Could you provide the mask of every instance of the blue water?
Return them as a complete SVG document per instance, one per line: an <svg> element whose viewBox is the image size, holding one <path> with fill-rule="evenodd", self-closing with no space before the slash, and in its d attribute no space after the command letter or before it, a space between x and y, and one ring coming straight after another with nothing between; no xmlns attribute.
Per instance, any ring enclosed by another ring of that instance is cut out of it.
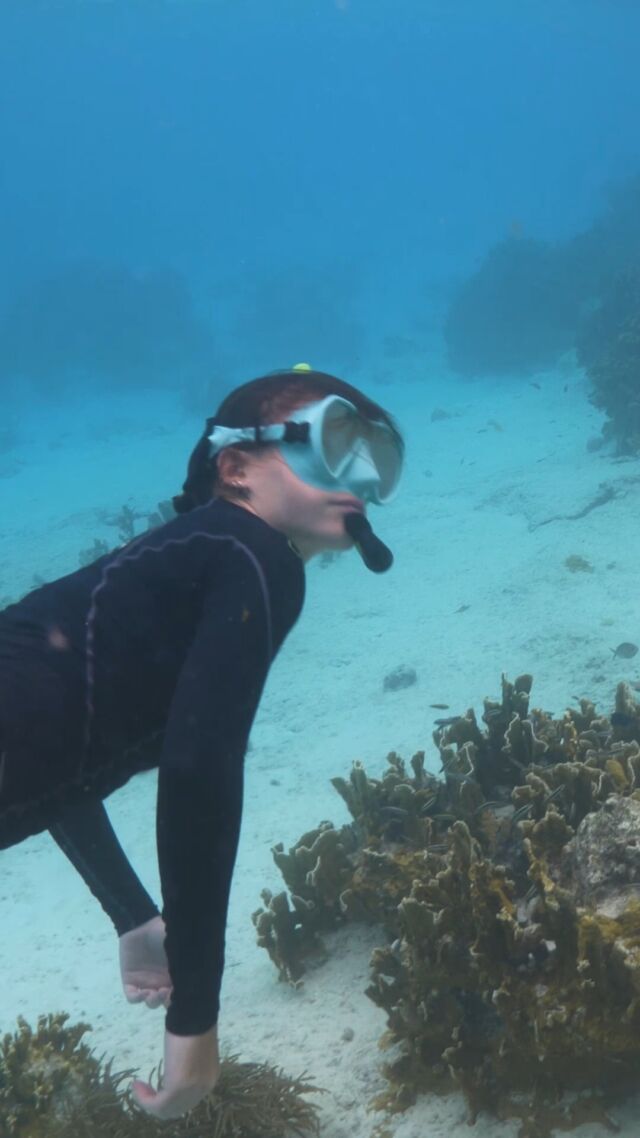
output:
<svg viewBox="0 0 640 1138"><path fill-rule="evenodd" d="M183 273L215 333L232 379L288 362L292 333L327 367L353 366L381 326L394 331L427 314L434 299L516 223L527 235L551 239L577 232L598 212L606 183L636 170L640 75L635 63L640 14L634 0L498 3L362 0L191 2L4 0L0 14L0 123L2 250L0 298L79 257L115 261L139 271L169 266ZM336 318L335 347L324 327L319 335L311 310L318 304ZM275 287L281 301L264 304Z"/></svg>
<svg viewBox="0 0 640 1138"><path fill-rule="evenodd" d="M389 750L409 754L430 744L434 703L458 712L499 694L500 673L534 672L539 704L558 713L578 693L609 710L617 681L635 677L610 648L640 638L635 602L640 541L634 492L639 458L592 447L605 423L567 333L541 362L532 350L510 368L478 358L456 371L444 334L453 301L495 247L568 249L614 211L618 221L598 248L618 265L640 254L640 192L629 189L640 174L640 5L634 0L148 0L0 0L0 606L43 580L71 571L94 540L115 541L113 518L126 502L143 526L158 502L179 490L190 448L221 397L241 380L304 360L359 385L396 415L407 438L407 477L397 503L380 514L380 531L398 555L393 577L373 579L354 558L310 569L308 607L268 688L252 738L248 808L231 917L226 1032L240 1049L294 1068L303 1052L312 1073L338 1081L332 1138L372 1134L366 1110L382 1019L364 1003L366 953L349 1006L361 1051L327 1062L331 1033L346 1000L334 962L331 999L319 980L295 1006L255 947L249 918L264 883L278 889L268 848L342 812L329 781L359 757L378 775ZM21 1010L33 1021L58 998L73 1017L93 1020L100 1049L147 1070L159 1057L160 1030L121 1001L111 932L44 836L6 854L8 904L0 967L14 995L2 1005L0 1030L9 1030ZM112 811L152 887L157 887L152 831L153 787L143 779L113 797ZM461 1113L436 1105L396 1129L402 1138L467 1132ZM604 479L616 486L616 505L574 525L548 526L549 516L575 514L596 497ZM383 674L401 665L417 670L418 686L382 699ZM585 556L594 572L567 575L565 558ZM513 333L516 316L504 315L496 333L490 350ZM545 295L528 306L544 334ZM582 317L599 301L595 291L580 298ZM635 1112L626 1117L625 1138L636 1134Z"/></svg>

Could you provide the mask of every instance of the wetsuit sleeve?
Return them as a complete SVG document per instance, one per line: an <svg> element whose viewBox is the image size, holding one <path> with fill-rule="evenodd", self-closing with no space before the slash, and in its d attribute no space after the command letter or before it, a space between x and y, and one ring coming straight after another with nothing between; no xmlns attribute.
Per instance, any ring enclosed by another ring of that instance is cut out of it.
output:
<svg viewBox="0 0 640 1138"><path fill-rule="evenodd" d="M105 807L99 797L87 796L76 802L59 807L48 830L60 848L76 869L113 923L119 937L159 915L159 911L134 871L113 829Z"/></svg>
<svg viewBox="0 0 640 1138"><path fill-rule="evenodd" d="M166 1020L167 1030L179 1035L202 1034L217 1023L224 958L224 940L230 888L240 830L243 790L243 761L250 729L272 657L270 601L262 574L249 554L238 551L228 581L206 598L199 625L181 673L171 706L159 768L157 823L158 852L166 928L166 949L174 991Z"/></svg>

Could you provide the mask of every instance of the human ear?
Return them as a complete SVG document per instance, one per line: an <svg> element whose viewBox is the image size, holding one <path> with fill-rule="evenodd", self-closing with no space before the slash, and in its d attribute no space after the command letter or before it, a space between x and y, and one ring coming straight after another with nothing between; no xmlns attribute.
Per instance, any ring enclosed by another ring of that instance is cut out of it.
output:
<svg viewBox="0 0 640 1138"><path fill-rule="evenodd" d="M247 484L247 470L246 455L234 448L224 448L217 457L217 493L221 496L246 500L250 497L250 490Z"/></svg>

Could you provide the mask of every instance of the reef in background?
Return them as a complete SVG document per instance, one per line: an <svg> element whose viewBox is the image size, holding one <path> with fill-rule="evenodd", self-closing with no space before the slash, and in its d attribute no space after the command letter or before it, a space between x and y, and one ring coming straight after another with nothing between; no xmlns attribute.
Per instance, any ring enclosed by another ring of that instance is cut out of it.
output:
<svg viewBox="0 0 640 1138"><path fill-rule="evenodd" d="M606 412L607 418L602 432L604 440L613 439L617 454L637 454L640 450L640 273L636 270L618 275L604 294L600 304L584 323L577 345L577 361L584 367L591 384L591 399L594 405Z"/></svg>
<svg viewBox="0 0 640 1138"><path fill-rule="evenodd" d="M65 384L80 382L83 390L92 389L103 395L105 385L112 390L175 388L177 375L181 388L189 388L215 372L216 351L211 328L198 316L187 282L176 270L166 269L141 274L122 264L85 259L62 264L40 279L34 279L0 311L0 381L33 384L36 391L58 397Z"/></svg>
<svg viewBox="0 0 640 1138"><path fill-rule="evenodd" d="M468 377L491 375L527 375L551 366L573 346L588 294L584 275L576 271L562 246L517 236L511 236L490 248L477 270L458 287L451 301L444 324L444 333L450 365L454 371Z"/></svg>
<svg viewBox="0 0 640 1138"><path fill-rule="evenodd" d="M222 1061L220 1078L215 1090L186 1117L174 1122L159 1122L137 1109L125 1084L136 1073L132 1070L113 1073L111 1064L97 1058L82 1038L90 1029L88 1024L67 1025L68 1015L61 1013L40 1016L35 1031L20 1016L16 1032L5 1035L0 1048L0 1138L187 1138L282 1138L283 1133L302 1135L318 1132L317 1109L303 1097L319 1090L303 1077L293 1080L268 1064L242 1063L233 1056Z"/></svg>
<svg viewBox="0 0 640 1138"><path fill-rule="evenodd" d="M600 314L593 315L600 305L619 323L623 312L616 312L618 301L616 279L637 271L640 254L640 176L636 175L609 190L603 210L586 230L567 240L552 242L539 241L521 232L521 226L512 227L509 237L492 245L474 272L458 286L451 299L442 329L452 370L469 377L501 375L524 376L556 365L564 355L599 336ZM609 410L599 394L602 385L618 382L614 373L609 380L604 372L596 378L587 366L597 405ZM625 352L622 343L616 344L615 352Z"/></svg>
<svg viewBox="0 0 640 1138"><path fill-rule="evenodd" d="M422 752L412 758L410 773L394 753L381 779L374 779L356 762L349 780L333 779L354 820L338 831L327 822L305 835L287 854L280 844L273 851L291 894L266 895L268 904L253 916L260 938L285 980L300 982L307 952L322 952L321 932L349 920L366 920L384 925L389 941L373 953L368 996L386 1012L388 1028L383 1042L396 1052L385 1068L391 1087L378 1106L402 1110L423 1090L463 1089L472 1122L481 1111L521 1120L520 1138L546 1138L554 1127L569 1129L589 1119L611 1124L606 1109L621 1096L640 1087L640 709L627 686L620 683L612 716L601 716L587 699L558 719L528 706L532 679L524 674L512 684L503 678L501 701L485 700L481 727L472 710L443 722L433 736L442 762L443 778L425 772Z"/></svg>

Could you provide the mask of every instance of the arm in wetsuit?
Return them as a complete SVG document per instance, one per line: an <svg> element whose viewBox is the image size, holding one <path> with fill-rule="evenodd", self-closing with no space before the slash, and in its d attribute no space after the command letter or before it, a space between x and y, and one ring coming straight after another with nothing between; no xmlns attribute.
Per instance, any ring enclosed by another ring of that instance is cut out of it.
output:
<svg viewBox="0 0 640 1138"><path fill-rule="evenodd" d="M216 1023L224 958L224 936L231 880L239 836L242 807L243 761L251 726L273 655L300 613L304 591L304 573L298 559L280 541L260 549L260 562L242 542L230 540L228 566L223 588L214 585L204 596L199 623L175 688L164 736L158 782L157 837L167 936L166 948L174 990L166 1026L173 1034L194 1035L205 1032ZM126 859L99 799L90 798L60 811L49 829L113 921L119 936L157 915L157 910Z"/></svg>
<svg viewBox="0 0 640 1138"><path fill-rule="evenodd" d="M250 729L273 655L270 596L250 557L238 550L232 588L226 592L223 606L218 592L208 597L199 628L178 682L165 735L159 771L157 821L158 852L167 935L166 948L174 991L165 1024L174 1035L202 1034L217 1022L224 957L224 937L231 881L240 831L243 788L243 761Z"/></svg>
<svg viewBox="0 0 640 1138"><path fill-rule="evenodd" d="M74 803L59 807L54 822L50 823L49 831L60 848L80 874L111 920L119 937L159 915L159 910L140 881L127 858L114 831L102 800L92 795Z"/></svg>

